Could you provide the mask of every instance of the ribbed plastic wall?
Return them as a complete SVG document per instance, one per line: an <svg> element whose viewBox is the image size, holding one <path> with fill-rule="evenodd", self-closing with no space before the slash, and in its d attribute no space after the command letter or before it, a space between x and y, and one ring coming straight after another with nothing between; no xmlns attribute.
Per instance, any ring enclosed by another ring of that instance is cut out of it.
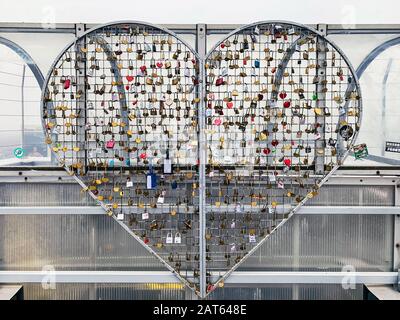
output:
<svg viewBox="0 0 400 320"><path fill-rule="evenodd" d="M393 217L384 215L294 215L283 227L271 236L238 270L254 270L277 271L288 270L311 271L339 271L344 267L353 268L357 271L390 271L392 262L393 224Z"/></svg>
<svg viewBox="0 0 400 320"><path fill-rule="evenodd" d="M2 215L0 219L0 270L41 270L44 265L52 265L57 270L164 270L160 262L152 256L112 219L106 216L84 215Z"/></svg>
<svg viewBox="0 0 400 320"><path fill-rule="evenodd" d="M143 248L112 219L104 215L0 215L0 270L40 270L47 265L54 266L56 270L165 270L162 265ZM392 263L393 223L393 216L387 215L295 215L249 258L239 269L273 271L300 270L340 271L345 266L352 266L358 271L390 271ZM61 184L14 184L0 184L0 206L84 206L92 204L76 185L67 183ZM51 292L41 289L40 285L28 284L26 288L26 297L30 299L49 298L78 299L90 295L90 299L118 299L123 296L148 299L161 295L168 299L180 299L181 290L175 288L158 286L155 290L139 285L95 285L68 284L58 285L59 290ZM312 200L308 205L369 205L392 206L394 202L394 189L390 186L325 186L318 197ZM339 290L321 286L312 286L292 293L292 287L279 286L279 288L264 288L260 289L238 288L224 288L218 291L216 298L238 298L237 289L241 297L250 295L264 299L292 299L293 297L318 298L322 292L330 297L353 298L358 296L352 294L348 297Z"/></svg>
<svg viewBox="0 0 400 320"><path fill-rule="evenodd" d="M49 289L43 289L40 284L24 284L24 298L28 300L52 300L56 299L69 300L134 300L138 299L167 300L177 300L190 299L189 295L185 295L185 290L182 285L176 284L162 284L151 283L147 284L58 284L55 290ZM233 300L231 299L247 300L355 300L362 299L363 295L362 285L358 285L353 289L343 289L341 285L327 284L320 284L306 285L302 284L300 285L270 285L259 288L231 287L218 288L207 298L210 300Z"/></svg>

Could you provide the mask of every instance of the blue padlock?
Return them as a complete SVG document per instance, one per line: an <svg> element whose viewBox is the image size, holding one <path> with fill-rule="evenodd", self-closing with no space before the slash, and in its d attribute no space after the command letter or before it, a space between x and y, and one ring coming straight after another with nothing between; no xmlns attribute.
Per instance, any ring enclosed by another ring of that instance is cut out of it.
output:
<svg viewBox="0 0 400 320"><path fill-rule="evenodd" d="M146 181L147 189L152 189L156 188L157 184L157 177L153 170L151 163L149 166L149 171L146 175Z"/></svg>
<svg viewBox="0 0 400 320"><path fill-rule="evenodd" d="M256 59L254 62L254 67L256 68L260 68L260 60Z"/></svg>

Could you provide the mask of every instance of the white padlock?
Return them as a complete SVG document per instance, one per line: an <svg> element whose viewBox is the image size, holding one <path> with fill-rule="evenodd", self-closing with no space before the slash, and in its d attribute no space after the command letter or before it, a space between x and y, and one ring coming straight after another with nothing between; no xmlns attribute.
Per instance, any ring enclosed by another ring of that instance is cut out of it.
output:
<svg viewBox="0 0 400 320"><path fill-rule="evenodd" d="M180 244L181 242L181 235L178 231L175 235L174 239L174 243L176 244Z"/></svg>
<svg viewBox="0 0 400 320"><path fill-rule="evenodd" d="M173 242L173 238L172 233L168 233L166 239L166 243L168 244L172 244Z"/></svg>

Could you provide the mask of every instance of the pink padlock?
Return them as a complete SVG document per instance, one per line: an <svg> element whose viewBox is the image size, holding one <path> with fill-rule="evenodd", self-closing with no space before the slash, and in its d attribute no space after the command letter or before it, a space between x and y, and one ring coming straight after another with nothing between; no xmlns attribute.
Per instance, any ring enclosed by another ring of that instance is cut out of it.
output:
<svg viewBox="0 0 400 320"><path fill-rule="evenodd" d="M221 125L222 122L220 118L216 118L214 121L214 125L219 125L217 126Z"/></svg>
<svg viewBox="0 0 400 320"><path fill-rule="evenodd" d="M116 140L112 139L106 142L106 148L111 149L113 149L115 145L115 141Z"/></svg>

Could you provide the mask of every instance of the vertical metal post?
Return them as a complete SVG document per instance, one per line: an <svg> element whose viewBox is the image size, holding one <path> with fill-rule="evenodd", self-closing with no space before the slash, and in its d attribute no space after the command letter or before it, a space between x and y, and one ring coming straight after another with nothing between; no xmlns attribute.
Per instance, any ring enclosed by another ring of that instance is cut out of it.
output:
<svg viewBox="0 0 400 320"><path fill-rule="evenodd" d="M76 130L77 134L77 141L83 141L87 144L87 140L85 127L87 115L86 112L86 101L87 97L86 92L87 88L86 81L87 58L85 54L82 53L80 49L85 46L85 43L81 41L77 41L75 46L76 54L81 56L81 61L76 60L79 68L80 69L76 69L76 93L80 90L83 92L80 98L75 100L77 101L76 110L81 112L80 116L77 121L77 126ZM77 157L80 159L84 159L83 168L84 172L88 171L87 170L87 147L80 149L83 150L78 152L79 156ZM75 34L78 39L85 31L85 24L75 24Z"/></svg>
<svg viewBox="0 0 400 320"><path fill-rule="evenodd" d="M394 215L394 221L393 240L393 271L397 271L400 270L400 211L399 209L399 214ZM396 185L395 188L395 206L398 207L400 206L400 185ZM400 292L400 288L398 288L399 290Z"/></svg>
<svg viewBox="0 0 400 320"><path fill-rule="evenodd" d="M207 292L206 287L206 246L205 239L206 217L206 196L205 192L206 186L206 179L205 175L206 163L206 153L205 120L205 114L204 97L206 81L205 80L205 73L203 63L206 53L206 24L197 24L196 29L196 49L201 58L200 65L200 82L198 94L201 99L199 105L198 113L199 121L199 144L198 148L199 156L199 250L200 264L199 268L200 276L200 297L205 297Z"/></svg>
<svg viewBox="0 0 400 320"><path fill-rule="evenodd" d="M326 80L326 68L327 64L326 57L326 41L321 37L317 37L317 41L316 60L317 60L316 75L319 80L316 86L316 91L317 97L316 104L317 108L324 110L326 101L326 94L321 90L325 87L323 80ZM325 120L324 111L323 111L320 117L318 115L315 121L321 125L315 131L320 134L320 139L316 140L315 145L315 174L323 174L324 170L325 154L325 133ZM319 32L325 37L327 33L327 26L323 24L319 24L317 27ZM318 154L316 150L323 150L323 154Z"/></svg>
<svg viewBox="0 0 400 320"><path fill-rule="evenodd" d="M381 156L385 156L385 152L386 132L386 123L385 121L386 113L387 97L386 99L387 93L387 84L389 73L390 73L393 61L393 58L390 58L387 65L384 75L383 81L382 84L382 108L381 123L382 137L382 141Z"/></svg>
<svg viewBox="0 0 400 320"><path fill-rule="evenodd" d="M300 255L300 218L302 218L298 215L294 215L293 220L293 256L292 271L298 271L300 263L299 259ZM292 299L295 300L299 300L299 285L297 284L293 284L292 287Z"/></svg>
<svg viewBox="0 0 400 320"><path fill-rule="evenodd" d="M89 251L90 253L90 261L91 267L95 270L97 269L96 262L97 241L97 237L96 226L95 221L97 221L97 217L93 216L94 217L89 217L90 233L89 235L90 239L89 241L90 245ZM89 286L89 300L96 300L97 298L96 294L97 290L97 283L95 283Z"/></svg>
<svg viewBox="0 0 400 320"><path fill-rule="evenodd" d="M26 64L24 64L23 67L22 72L21 91L21 118L22 116L21 123L21 130L22 134L21 143L21 147L24 148L25 146L25 118L25 112L24 107L25 109L24 101L25 103L24 94L25 79L26 71Z"/></svg>

